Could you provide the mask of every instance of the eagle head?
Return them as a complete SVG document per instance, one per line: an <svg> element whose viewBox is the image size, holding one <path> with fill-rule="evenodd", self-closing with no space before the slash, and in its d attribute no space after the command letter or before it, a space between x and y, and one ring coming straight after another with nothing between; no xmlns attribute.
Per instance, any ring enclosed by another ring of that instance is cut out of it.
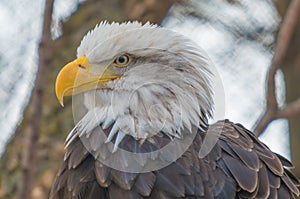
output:
<svg viewBox="0 0 300 199"><path fill-rule="evenodd" d="M178 138L182 137L182 129L190 129L194 126L201 129L207 127L207 119L211 116L213 103L211 88L211 73L210 68L211 64L207 56L195 43L178 33L147 23L143 25L137 22L120 23L113 23L101 22L91 31L86 34L77 50L77 59L63 67L57 78L56 85L56 94L59 101L63 106L63 97L80 93L84 93L84 104L89 111L75 127L83 134L92 132L99 125L104 129L111 129L106 141L111 141L117 135L117 145L125 135L129 135L138 140L144 141L159 133Z"/></svg>

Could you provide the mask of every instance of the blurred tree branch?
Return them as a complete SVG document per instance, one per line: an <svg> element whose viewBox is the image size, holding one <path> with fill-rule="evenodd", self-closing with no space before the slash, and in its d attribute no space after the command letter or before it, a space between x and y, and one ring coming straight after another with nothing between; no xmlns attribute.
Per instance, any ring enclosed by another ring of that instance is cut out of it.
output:
<svg viewBox="0 0 300 199"><path fill-rule="evenodd" d="M27 114L26 118L28 123L25 130L26 141L24 150L22 155L21 174L18 187L17 199L27 199L31 198L31 192L33 185L33 179L34 171L36 167L36 147L40 132L41 124L42 113L44 92L46 83L46 77L49 66L48 66L52 58L52 43L50 27L51 27L52 16L54 0L46 0L43 23L42 37L39 46L39 58L38 69L34 87L32 93L31 100L28 107Z"/></svg>
<svg viewBox="0 0 300 199"><path fill-rule="evenodd" d="M300 114L300 99L294 101L289 103L284 107L279 107L277 102L276 93L275 76L277 71L281 68L289 47L291 43L292 38L295 34L295 32L300 11L300 0L293 0L290 4L287 11L279 31L277 42L274 54L267 76L267 86L266 105L266 109L262 116L258 121L254 129L254 133L258 136L263 133L266 128L274 119L281 118L290 118L296 115Z"/></svg>
<svg viewBox="0 0 300 199"><path fill-rule="evenodd" d="M152 22L153 23L160 24L162 20L163 20L172 4L180 0L163 0L165 1L157 0L141 0L143 1L137 0L126 0L125 3L125 11L127 15L129 20L138 20L144 23L148 21Z"/></svg>

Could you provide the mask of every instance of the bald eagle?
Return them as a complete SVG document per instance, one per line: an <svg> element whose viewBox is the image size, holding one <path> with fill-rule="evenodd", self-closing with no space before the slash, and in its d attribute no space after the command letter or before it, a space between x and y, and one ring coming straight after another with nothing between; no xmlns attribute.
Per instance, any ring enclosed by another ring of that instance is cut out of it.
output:
<svg viewBox="0 0 300 199"><path fill-rule="evenodd" d="M213 104L211 63L205 53L192 41L177 33L149 23L143 24L137 22L117 23L101 22L83 38L77 52L77 59L63 67L56 80L56 96L63 106L63 97L83 93L84 99L81 105L88 110L67 137L65 145L66 151L62 166L58 172L50 194L51 199L135 199L208 198L230 199L239 198L293 198L299 195L299 181L287 168L293 166L288 160L272 151L248 130L241 125L225 120L209 125L208 119L212 116Z"/></svg>

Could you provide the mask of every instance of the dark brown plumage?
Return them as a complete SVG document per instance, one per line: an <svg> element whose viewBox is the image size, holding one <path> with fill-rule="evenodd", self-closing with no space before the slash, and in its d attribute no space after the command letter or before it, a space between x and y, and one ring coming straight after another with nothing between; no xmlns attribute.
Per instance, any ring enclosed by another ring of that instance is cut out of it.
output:
<svg viewBox="0 0 300 199"><path fill-rule="evenodd" d="M151 199L164 198L218 198L222 199L227 198L280 198L284 199L293 198L299 194L299 181L287 169L292 166L287 159L270 151L268 147L261 142L249 131L239 124L234 124L226 120L210 126L210 132L214 132L222 129L220 137L213 149L208 155L201 159L197 156L203 140L206 135L206 132L198 132L193 143L183 155L177 161L172 163L168 166L159 170L146 173L126 173L112 169L104 165L93 157L85 148L78 137L68 146L64 162L59 171L51 192L50 199L97 199L115 199L119 198L128 199L138 199L147 198ZM119 147L129 147L133 150L135 143L134 139L124 139ZM145 142L144 145L150 145L150 143ZM170 138L166 137L166 141Z"/></svg>

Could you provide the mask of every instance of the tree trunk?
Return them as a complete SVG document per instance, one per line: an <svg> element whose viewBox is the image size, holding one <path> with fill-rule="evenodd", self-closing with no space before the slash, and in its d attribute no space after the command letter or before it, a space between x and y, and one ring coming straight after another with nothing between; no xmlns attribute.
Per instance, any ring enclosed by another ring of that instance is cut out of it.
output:
<svg viewBox="0 0 300 199"><path fill-rule="evenodd" d="M300 178L300 154L299 150L300 132L300 91L299 87L300 83L300 9L300 0L287 0L285 1L275 1L277 9L283 20L277 39L275 51L269 71L267 81L268 81L267 88L267 106L264 114L256 126L254 133L257 135L261 134L267 126L269 124L275 119L280 118L284 118L288 119L289 125L291 159L295 167L294 172L297 177ZM275 74L278 69L281 69L284 75L286 91L286 107L279 107L276 99L275 84Z"/></svg>
<svg viewBox="0 0 300 199"><path fill-rule="evenodd" d="M288 50L282 66L282 70L284 74L286 86L286 103L288 104L293 102L300 98L300 87L299 89L300 83L300 14L298 14L296 29L294 33ZM300 177L300 153L299 149L300 137L300 115L298 115L289 119L290 141L291 151L291 155L292 161L295 167L294 172L299 179Z"/></svg>
<svg viewBox="0 0 300 199"><path fill-rule="evenodd" d="M37 167L36 162L36 144L39 137L41 123L44 91L46 82L47 69L52 57L52 42L50 29L53 9L54 0L47 0L45 6L42 37L39 47L39 63L35 85L33 89L30 103L28 108L27 115L27 120L28 124L25 130L26 142L22 157L21 175L19 181L17 197L19 199L27 199L31 198L31 192L33 185L33 177L35 168Z"/></svg>
<svg viewBox="0 0 300 199"><path fill-rule="evenodd" d="M292 103L296 104L300 99L300 91L299 87L300 83L300 47L299 49L300 43L300 3L295 1L288 0L280 1L274 1L278 11L282 18L286 15L289 6L293 4L297 7L298 11L296 20L295 29L292 34L290 43L286 51L286 55L283 60L281 67L284 75L286 87L286 103L287 105ZM298 114L294 114L293 117L288 117L290 138L291 159L295 168L293 171L298 178L300 178L300 153L299 149L300 135L300 115L297 111ZM299 106L295 106L294 111L299 110Z"/></svg>

